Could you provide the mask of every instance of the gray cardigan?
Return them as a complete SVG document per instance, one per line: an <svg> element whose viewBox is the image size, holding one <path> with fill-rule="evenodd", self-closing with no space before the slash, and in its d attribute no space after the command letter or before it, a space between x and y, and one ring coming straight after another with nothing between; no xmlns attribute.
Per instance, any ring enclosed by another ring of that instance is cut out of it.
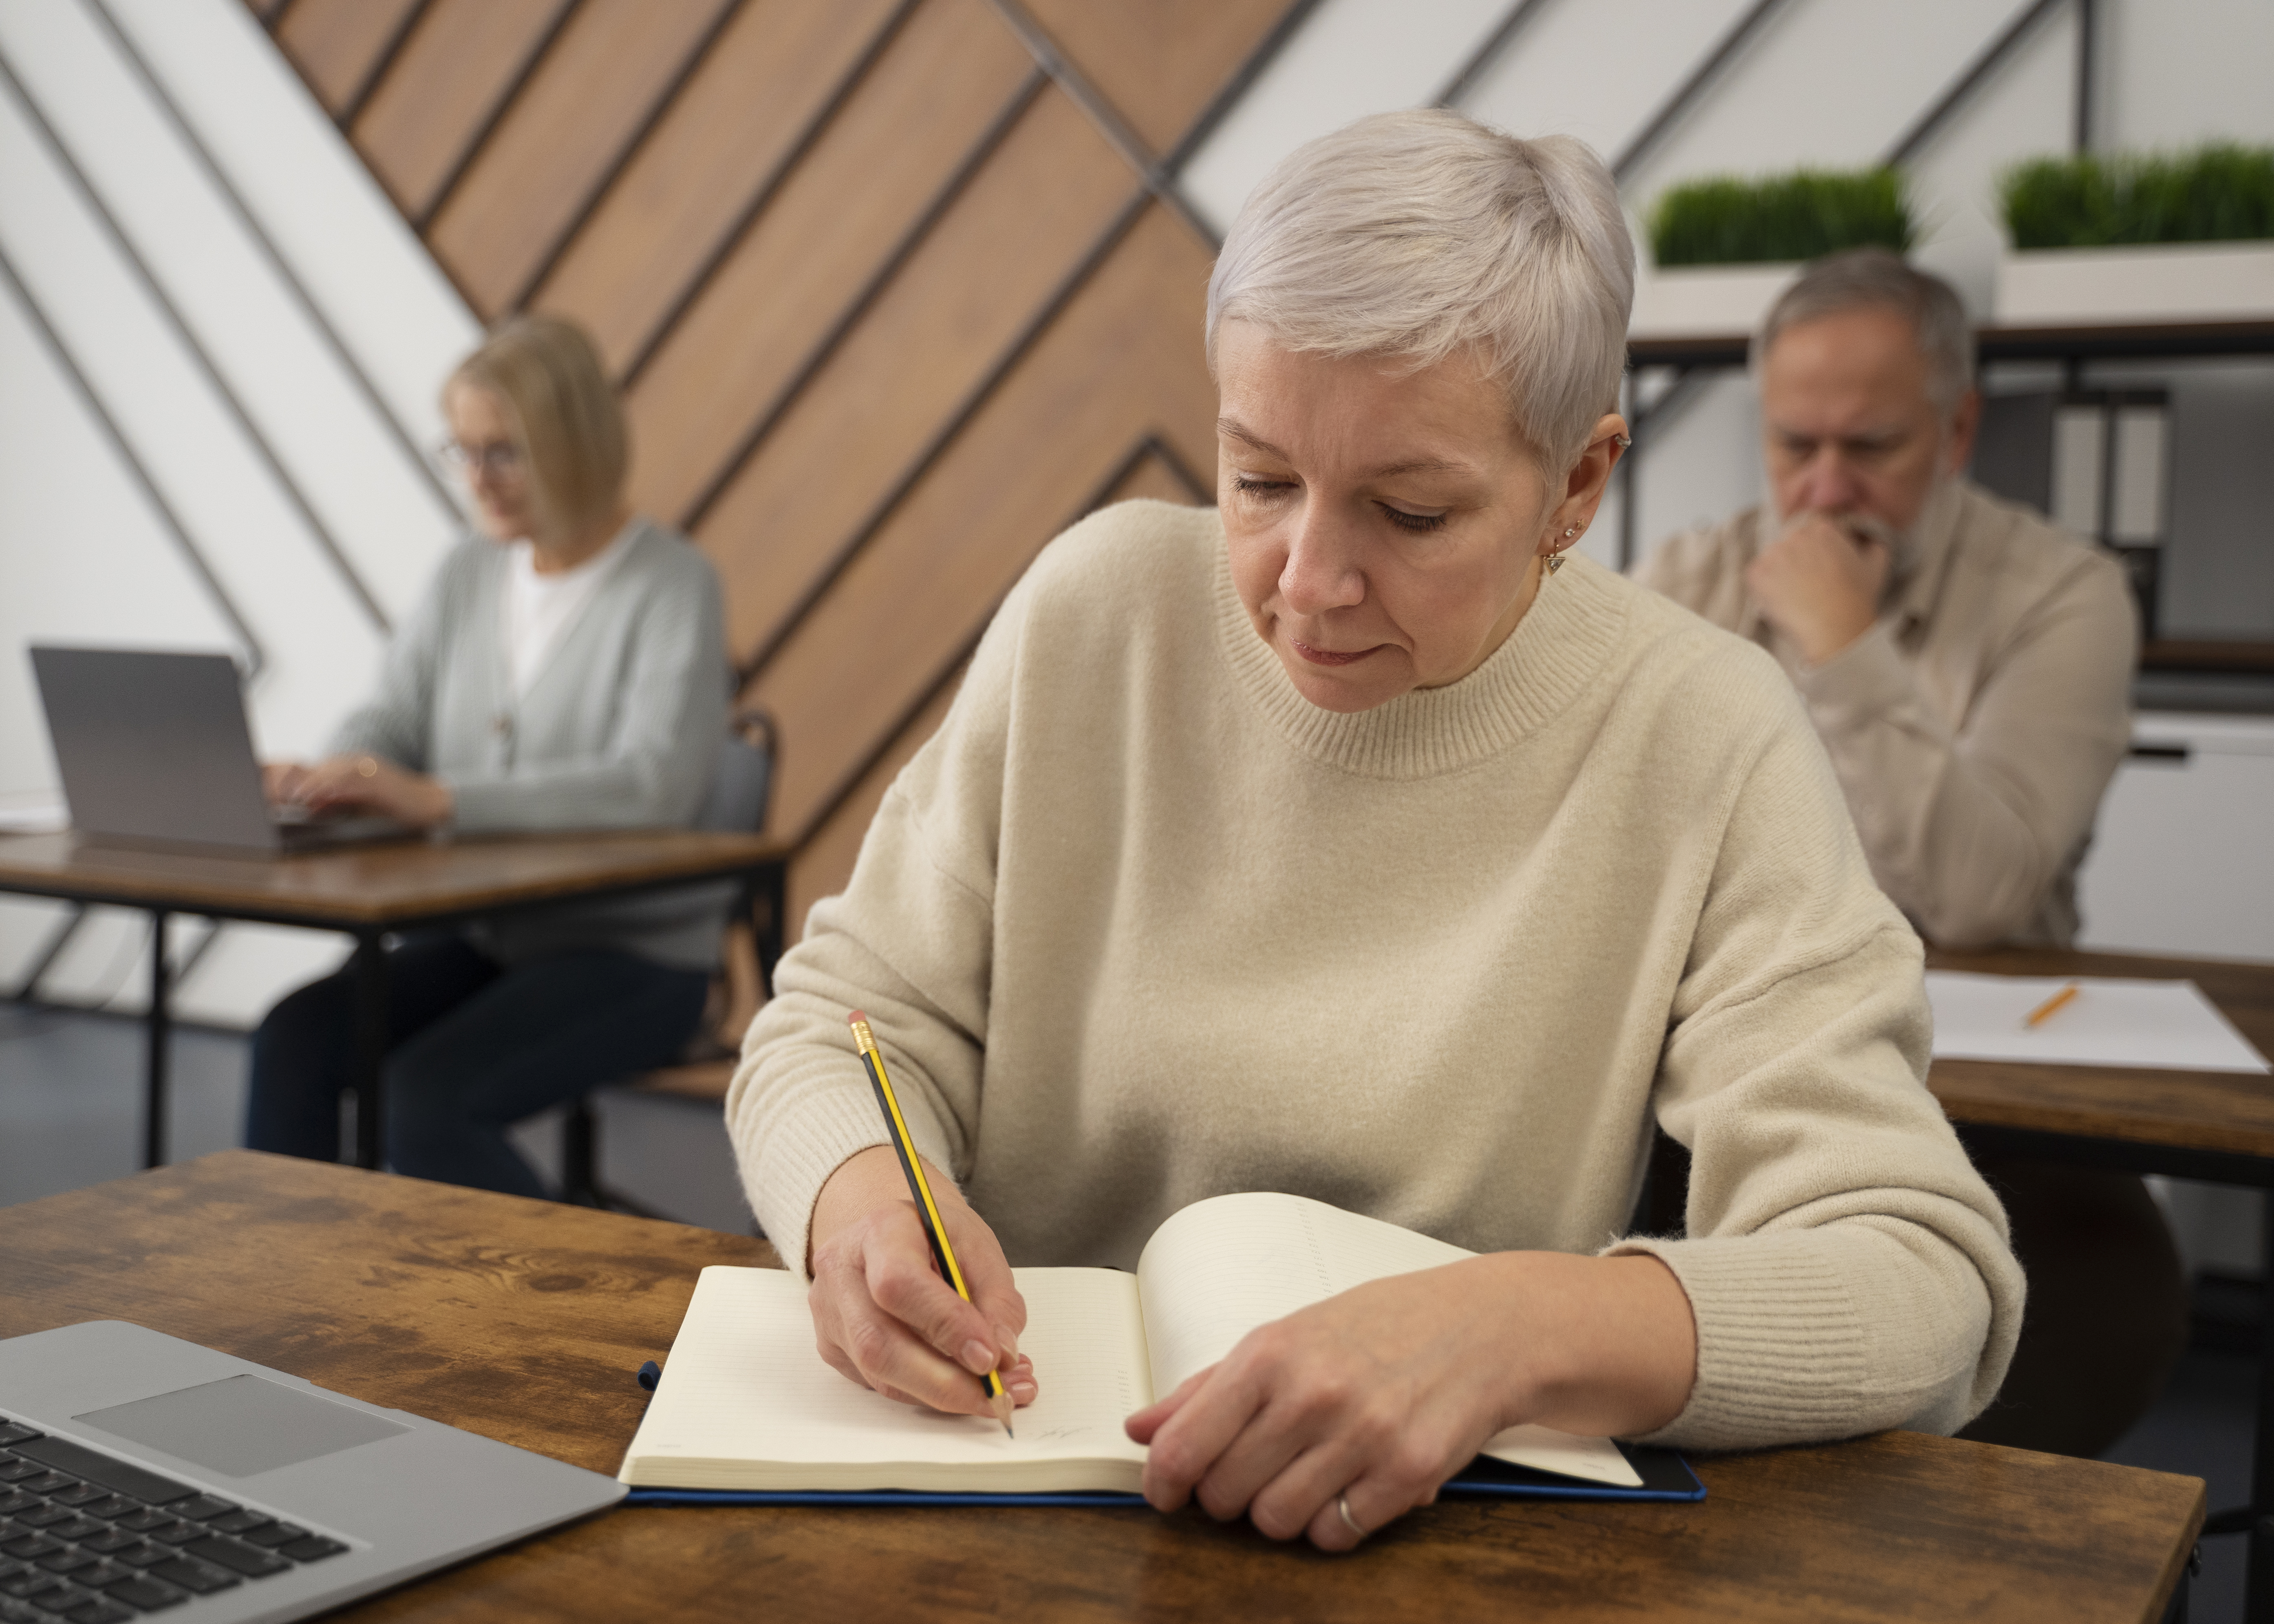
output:
<svg viewBox="0 0 2274 1624"><path fill-rule="evenodd" d="M725 655L721 593L711 563L685 538L637 518L627 550L548 653L524 695L515 695L502 634L508 557L499 544L471 537L447 556L427 591L388 646L376 696L344 719L330 743L333 753L371 753L440 778L454 792L454 829L465 833L689 826L699 814L725 735L731 675ZM620 947L669 966L709 970L716 961L728 889L712 883L659 894L513 913L476 929L484 947L508 964L578 946Z"/></svg>

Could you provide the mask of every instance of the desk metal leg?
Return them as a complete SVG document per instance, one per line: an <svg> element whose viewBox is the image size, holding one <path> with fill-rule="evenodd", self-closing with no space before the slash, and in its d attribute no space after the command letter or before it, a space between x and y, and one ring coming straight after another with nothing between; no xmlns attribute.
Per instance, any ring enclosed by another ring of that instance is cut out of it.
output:
<svg viewBox="0 0 2274 1624"><path fill-rule="evenodd" d="M756 872L754 891L761 905L764 925L754 932L754 946L763 996L770 998L773 996L775 967L786 947L787 916L787 860L776 860Z"/></svg>
<svg viewBox="0 0 2274 1624"><path fill-rule="evenodd" d="M387 973L381 935L358 935L352 962L356 997L357 1044L354 1080L357 1100L356 1154L358 1166L376 1169L382 1165L384 1140L383 1071L388 1046Z"/></svg>
<svg viewBox="0 0 2274 1624"><path fill-rule="evenodd" d="M2274 1189L2265 1191L2262 1262L2262 1306L2258 1352L2258 1376L2245 1614L2247 1624L2274 1624Z"/></svg>
<svg viewBox="0 0 2274 1624"><path fill-rule="evenodd" d="M168 941L169 915L165 910L151 910L151 974L146 1039L146 1083L144 1159L145 1169L154 1169L165 1164L169 1106L169 1067L170 1043L169 975Z"/></svg>

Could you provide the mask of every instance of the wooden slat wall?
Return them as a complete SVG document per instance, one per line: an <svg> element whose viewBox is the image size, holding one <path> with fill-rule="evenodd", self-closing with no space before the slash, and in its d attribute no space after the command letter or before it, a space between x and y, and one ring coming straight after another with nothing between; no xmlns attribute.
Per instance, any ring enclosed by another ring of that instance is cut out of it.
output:
<svg viewBox="0 0 2274 1624"><path fill-rule="evenodd" d="M1304 0L246 0L485 319L532 307L573 317L592 332L623 387L635 439L632 493L641 508L692 534L721 571L744 699L775 714L784 745L772 828L800 843L791 883L794 917L842 883L885 786L937 726L992 610L1044 541L1086 510L1131 495L1210 500L1214 399L1199 346L1209 244L1148 189L1143 167L1172 157Z"/></svg>

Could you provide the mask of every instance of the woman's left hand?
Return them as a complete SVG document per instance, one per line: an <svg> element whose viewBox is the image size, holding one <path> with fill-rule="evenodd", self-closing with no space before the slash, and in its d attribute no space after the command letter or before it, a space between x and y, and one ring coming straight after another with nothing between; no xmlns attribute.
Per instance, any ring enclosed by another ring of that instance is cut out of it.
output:
<svg viewBox="0 0 2274 1624"><path fill-rule="evenodd" d="M294 799L317 811L353 808L380 813L416 827L429 828L448 821L455 800L448 786L436 778L416 773L375 755L336 756L302 771L292 786Z"/></svg>
<svg viewBox="0 0 2274 1624"><path fill-rule="evenodd" d="M1695 1331L1686 1296L1668 1268L1647 1255L1603 1259L1510 1252L1367 1283L1249 1333L1226 1357L1126 1423L1130 1437L1150 1447L1142 1487L1151 1505L1170 1512L1193 1497L1219 1521L1246 1514L1267 1537L1285 1540L1306 1533L1322 1550L1345 1551L1415 1506L1433 1503L1440 1485L1502 1428L1530 1421L1600 1436L1646 1432L1672 1420L1686 1404L1695 1372Z"/></svg>

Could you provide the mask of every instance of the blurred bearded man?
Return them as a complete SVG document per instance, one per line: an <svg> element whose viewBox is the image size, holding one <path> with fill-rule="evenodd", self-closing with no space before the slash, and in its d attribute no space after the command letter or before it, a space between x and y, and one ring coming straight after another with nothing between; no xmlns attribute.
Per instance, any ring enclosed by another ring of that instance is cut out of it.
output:
<svg viewBox="0 0 2274 1624"><path fill-rule="evenodd" d="M1931 944L2072 946L2080 926L2074 886L2102 794L2129 744L2128 693L2140 631L2120 565L2028 508L1997 499L1963 478L1978 420L1971 331L1954 290L1883 250L1857 250L1817 261L1776 302L1753 344L1770 502L1712 528L1668 539L1634 572L1643 583L1771 650L1789 674L1830 756L1876 879ZM2186 1340L2187 1287L2167 1225L2136 1176L1977 1154L1977 1164L2004 1199L2030 1288L2021 1342L1999 1400L1962 1435L2051 1452L2092 1456L2112 1445L2154 1400Z"/></svg>
<svg viewBox="0 0 2274 1624"><path fill-rule="evenodd" d="M1790 675L1832 759L1876 879L1931 944L1953 949L2004 943L2070 946L2079 928L2074 885L2101 796L2129 743L2128 688L2137 651L2138 621L2120 565L2027 508L1996 498L1963 479L1979 415L1970 327L1954 290L1875 248L1836 254L1813 264L1773 305L1751 351L1760 397L1768 504L1666 542L1636 570L1637 579L1773 651Z"/></svg>

